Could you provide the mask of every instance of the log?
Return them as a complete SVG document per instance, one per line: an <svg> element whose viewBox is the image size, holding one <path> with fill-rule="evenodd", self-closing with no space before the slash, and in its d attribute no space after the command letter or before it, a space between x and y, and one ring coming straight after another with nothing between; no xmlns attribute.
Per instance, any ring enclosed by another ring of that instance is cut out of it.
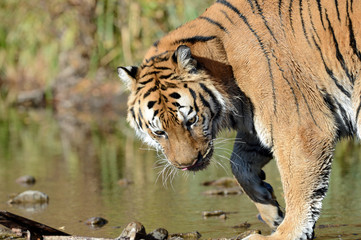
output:
<svg viewBox="0 0 361 240"><path fill-rule="evenodd" d="M70 236L70 234L60 231L56 229L35 221L16 215L7 211L0 210L0 224L10 229L20 229L24 232L30 231L30 239L32 240L39 239L43 239L43 236Z"/></svg>

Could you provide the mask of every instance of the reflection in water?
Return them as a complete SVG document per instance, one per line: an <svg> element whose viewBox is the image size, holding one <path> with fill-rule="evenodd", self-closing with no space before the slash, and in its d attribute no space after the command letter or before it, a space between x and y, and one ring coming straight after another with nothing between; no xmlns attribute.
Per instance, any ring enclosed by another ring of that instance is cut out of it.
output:
<svg viewBox="0 0 361 240"><path fill-rule="evenodd" d="M228 162L224 159L229 157L229 151L221 149L232 149L232 141L224 141L219 147L217 161L222 162L224 168L214 163L206 170L194 175L181 172L164 187L161 178L157 180L160 168L156 168L157 154L134 139L133 131L127 128L123 121L110 123L113 127L108 126L105 133L96 124L85 127L80 123L64 127L65 120L56 121L53 113L48 111L23 113L8 109L6 113L1 111L0 122L0 208L46 224L72 234L99 237L116 237L128 223L135 220L142 222L149 231L162 226L172 233L198 231L206 238L229 237L236 235L245 230L232 227L248 221L252 229L260 229L265 234L269 233L268 228L256 219L257 212L252 203L243 195L225 196L207 196L202 193L212 188L200 185L203 181L207 181L231 175ZM353 239L361 237L361 229L359 215L361 211L361 192L358 188L361 178L360 147L352 141L343 141L338 145L333 166L330 190L324 202L324 208L316 231L317 239ZM29 190L40 190L50 196L49 205L45 208L26 208L11 206L6 203L9 195ZM283 196L275 161L266 166L268 180L274 187L279 199ZM94 230L85 224L86 220L94 216L106 218L109 223L102 228ZM202 212L220 210L235 213L229 215L227 219L212 218L202 219ZM32 186L23 186L15 182L22 175L32 175L37 179L36 184ZM118 184L118 179L128 179L134 183L122 185ZM227 139L233 134L223 136Z"/></svg>

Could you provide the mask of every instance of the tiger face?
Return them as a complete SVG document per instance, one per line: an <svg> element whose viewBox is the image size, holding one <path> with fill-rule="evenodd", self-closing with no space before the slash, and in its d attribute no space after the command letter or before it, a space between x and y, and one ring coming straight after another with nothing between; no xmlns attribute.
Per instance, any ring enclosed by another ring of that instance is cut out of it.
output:
<svg viewBox="0 0 361 240"><path fill-rule="evenodd" d="M203 169L209 164L213 151L213 141L222 119L222 110L224 103L224 99L212 82L212 76L202 69L192 56L189 47L182 45L172 52L166 51L150 59L146 59L142 67L122 67L118 68L119 77L128 84L131 91L128 103L128 120L141 139L150 145L162 150L170 163L176 167L183 170L197 171Z"/></svg>

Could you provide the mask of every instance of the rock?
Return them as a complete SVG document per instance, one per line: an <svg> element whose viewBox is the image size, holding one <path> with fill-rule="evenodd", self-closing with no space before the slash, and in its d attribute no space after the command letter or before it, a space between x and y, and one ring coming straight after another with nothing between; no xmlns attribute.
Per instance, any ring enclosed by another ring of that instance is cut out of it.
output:
<svg viewBox="0 0 361 240"><path fill-rule="evenodd" d="M92 217L85 221L85 224L90 226L94 228L100 228L107 224L108 222L107 220L101 217Z"/></svg>
<svg viewBox="0 0 361 240"><path fill-rule="evenodd" d="M234 228L246 228L246 229L250 227L251 225L251 224L247 222L243 222L245 223L242 223L238 225L231 227Z"/></svg>
<svg viewBox="0 0 361 240"><path fill-rule="evenodd" d="M185 233L178 233L172 234L170 235L170 239L175 240L185 239L190 240L197 240L197 239L201 238L201 234L197 231L193 232Z"/></svg>
<svg viewBox="0 0 361 240"><path fill-rule="evenodd" d="M248 230L244 232L237 236L233 238L230 239L234 240L241 240L246 237L252 234L261 234L261 231L259 230Z"/></svg>
<svg viewBox="0 0 361 240"><path fill-rule="evenodd" d="M22 176L16 179L16 183L23 185L28 186L34 185L36 181L34 177L29 175L24 175L26 176Z"/></svg>
<svg viewBox="0 0 361 240"><path fill-rule="evenodd" d="M146 239L149 240L164 240L168 238L168 231L166 229L162 228L157 228L159 229L156 229L152 232L148 234L147 233Z"/></svg>
<svg viewBox="0 0 361 240"><path fill-rule="evenodd" d="M231 187L238 186L237 180L235 178L229 177L225 177L215 180L203 182L203 184L201 185L208 186L215 186L226 187Z"/></svg>
<svg viewBox="0 0 361 240"><path fill-rule="evenodd" d="M232 188L226 188L214 189L203 192L204 195L224 195L222 196L231 195L238 195L243 193L240 187L234 187Z"/></svg>
<svg viewBox="0 0 361 240"><path fill-rule="evenodd" d="M8 201L9 204L41 204L48 203L49 199L48 195L39 191L28 190L19 194Z"/></svg>
<svg viewBox="0 0 361 240"><path fill-rule="evenodd" d="M126 227L118 238L115 239L120 240L136 240L145 239L146 236L146 232L144 227L141 223L137 222L130 222Z"/></svg>
<svg viewBox="0 0 361 240"><path fill-rule="evenodd" d="M174 236L174 237L169 238L169 240L184 240L184 238L178 236Z"/></svg>

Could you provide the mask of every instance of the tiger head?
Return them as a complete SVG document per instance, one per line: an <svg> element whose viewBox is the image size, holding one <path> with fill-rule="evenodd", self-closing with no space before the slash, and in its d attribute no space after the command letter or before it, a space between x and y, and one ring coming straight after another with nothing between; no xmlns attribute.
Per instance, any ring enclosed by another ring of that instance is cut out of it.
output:
<svg viewBox="0 0 361 240"><path fill-rule="evenodd" d="M146 143L162 150L169 162L176 167L183 170L197 171L203 169L209 164L214 149L213 139L223 123L223 119L226 112L227 101L215 84L212 76L192 55L189 47L182 45L175 50L163 52L146 59L140 67L118 67L118 75L127 85L131 92L128 101L128 114L127 119L132 127L136 130L138 136Z"/></svg>

